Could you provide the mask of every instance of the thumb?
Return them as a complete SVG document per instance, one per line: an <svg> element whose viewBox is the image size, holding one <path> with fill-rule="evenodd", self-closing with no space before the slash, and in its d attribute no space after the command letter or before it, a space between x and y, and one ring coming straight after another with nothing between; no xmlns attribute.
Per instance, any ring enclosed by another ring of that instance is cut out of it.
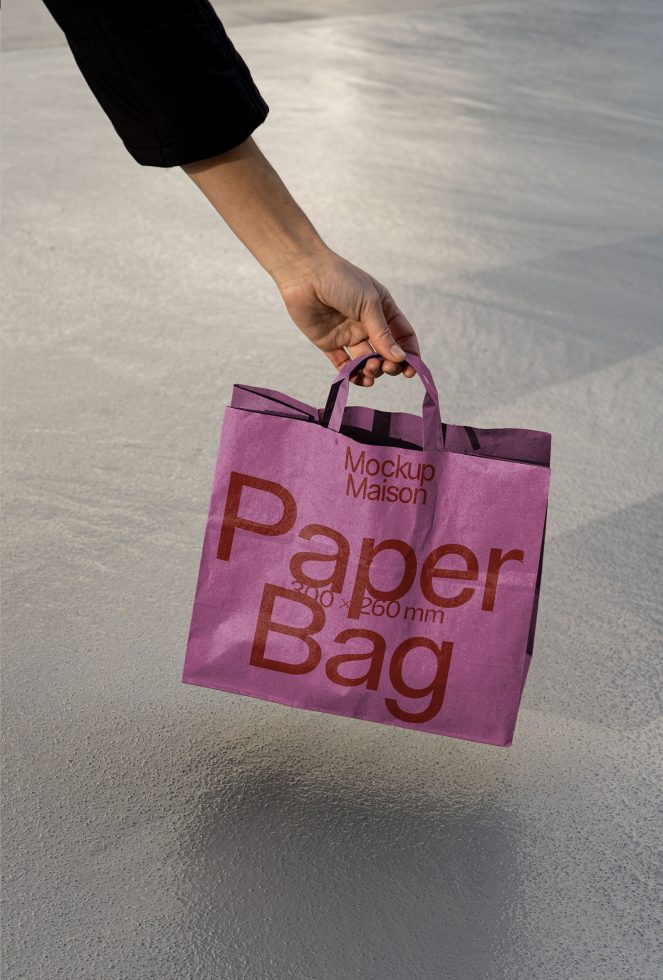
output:
<svg viewBox="0 0 663 980"><path fill-rule="evenodd" d="M406 358L406 353L396 342L387 323L381 303L378 298L368 301L362 318L362 322L366 329L369 341L377 352L392 361L398 361Z"/></svg>

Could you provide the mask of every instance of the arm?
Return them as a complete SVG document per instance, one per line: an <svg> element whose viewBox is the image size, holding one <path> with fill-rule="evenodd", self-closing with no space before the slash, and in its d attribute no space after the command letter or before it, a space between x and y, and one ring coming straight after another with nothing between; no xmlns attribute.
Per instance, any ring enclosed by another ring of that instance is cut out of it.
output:
<svg viewBox="0 0 663 980"><path fill-rule="evenodd" d="M415 375L414 367L403 364L403 355L390 351L395 339L407 350L420 353L414 331L383 285L327 248L250 135L265 119L269 110L246 65L228 37L209 0L43 0L64 33L80 71L131 155L142 165L163 167L182 166L231 228L273 278L296 325L338 367L347 360L375 350L386 358L367 361L351 381L369 386L380 373Z"/></svg>
<svg viewBox="0 0 663 980"><path fill-rule="evenodd" d="M369 387L382 372L412 377L416 372L410 364L402 365L405 354L398 344L418 355L419 349L414 331L385 287L367 273L345 260L328 248L251 137L239 146L216 157L182 167L277 285L290 316L303 333L339 368L348 357L343 348L354 358L373 349L384 356L385 360L369 359L351 381Z"/></svg>

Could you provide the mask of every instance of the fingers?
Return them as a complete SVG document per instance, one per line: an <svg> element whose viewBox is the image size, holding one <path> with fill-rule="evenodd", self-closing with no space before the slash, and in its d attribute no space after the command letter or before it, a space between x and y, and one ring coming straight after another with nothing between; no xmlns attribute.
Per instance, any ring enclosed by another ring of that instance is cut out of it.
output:
<svg viewBox="0 0 663 980"><path fill-rule="evenodd" d="M349 381L357 386L366 387L372 386L375 380L382 372L380 367L381 361L377 359L370 359L350 376ZM340 370L346 362L373 350L368 343L362 343L349 346L341 350L325 352L336 369Z"/></svg>
<svg viewBox="0 0 663 980"><path fill-rule="evenodd" d="M357 384L364 386L371 386L383 372L383 361L379 358L370 358L351 376L350 380ZM361 341L363 342L347 346L346 348L351 359L373 353L374 349L368 341Z"/></svg>
<svg viewBox="0 0 663 980"><path fill-rule="evenodd" d="M335 352L334 362L338 368L349 358L353 359L369 354L373 351L383 356L374 358L368 357L362 366L354 372L350 379L354 384L369 387L384 373L394 377L401 373L407 378L415 376L416 370L407 360L407 352L420 353L416 335L413 328L383 285L372 280L375 284L376 292L369 295L362 304L361 317L354 329L368 335L367 339L344 345L348 357L340 357L340 351Z"/></svg>
<svg viewBox="0 0 663 980"><path fill-rule="evenodd" d="M410 352L420 355L420 350L414 329L394 300L390 293L382 283L373 279L374 284L379 295L383 316L390 334L406 353ZM395 374L403 372L404 377L410 378L416 375L415 367L402 360L394 360L393 354L391 360L383 363L383 367L386 373Z"/></svg>
<svg viewBox="0 0 663 980"><path fill-rule="evenodd" d="M315 326L322 322L333 327L332 349L325 352L338 370L347 360L366 356L364 363L349 377L352 383L366 387L372 386L383 373L392 376L401 374L410 379L417 371L407 360L408 352L419 354L419 347L414 329L395 302L386 287L362 270L350 266L354 276L331 280L334 290L326 283L326 289L316 295L325 305L324 315L317 315ZM331 310L339 320L331 321L329 315ZM381 356L371 358L373 352ZM334 342L343 346L335 347Z"/></svg>
<svg viewBox="0 0 663 980"><path fill-rule="evenodd" d="M366 301L362 310L361 323L365 326L371 346L388 360L398 362L405 359L405 352L396 341L387 322L379 295L375 294Z"/></svg>
<svg viewBox="0 0 663 980"><path fill-rule="evenodd" d="M413 377L416 372L413 366L406 362L407 354L407 346L406 341L409 339L406 332L401 331L397 340L388 324L380 307L379 313L377 309L371 310L367 328L370 343L377 352L383 354L385 359L382 363L382 369L384 373L394 376L401 373L406 377ZM415 344L411 345L411 349L417 344L415 339ZM403 340L402 346L398 341Z"/></svg>

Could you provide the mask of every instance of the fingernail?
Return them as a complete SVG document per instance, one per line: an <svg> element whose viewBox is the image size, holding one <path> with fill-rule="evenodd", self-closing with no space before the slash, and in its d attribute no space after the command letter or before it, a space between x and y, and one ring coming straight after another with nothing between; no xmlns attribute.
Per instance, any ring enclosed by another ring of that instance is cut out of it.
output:
<svg viewBox="0 0 663 980"><path fill-rule="evenodd" d="M397 344L391 345L391 352L396 356L405 356L405 351Z"/></svg>

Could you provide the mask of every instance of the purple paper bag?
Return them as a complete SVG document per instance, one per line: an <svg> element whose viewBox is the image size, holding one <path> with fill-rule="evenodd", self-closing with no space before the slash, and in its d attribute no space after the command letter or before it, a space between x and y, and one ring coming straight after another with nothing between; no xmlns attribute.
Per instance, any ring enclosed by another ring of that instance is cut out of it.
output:
<svg viewBox="0 0 663 980"><path fill-rule="evenodd" d="M485 430L441 423L437 390L430 371L417 355L407 354L425 388L422 416L346 405L350 374L372 354L347 361L332 384L325 407L318 409L277 391L236 384L225 412L182 678L184 682L294 706L502 746L510 746L532 652L540 582L550 471L550 434L522 429Z"/></svg>

